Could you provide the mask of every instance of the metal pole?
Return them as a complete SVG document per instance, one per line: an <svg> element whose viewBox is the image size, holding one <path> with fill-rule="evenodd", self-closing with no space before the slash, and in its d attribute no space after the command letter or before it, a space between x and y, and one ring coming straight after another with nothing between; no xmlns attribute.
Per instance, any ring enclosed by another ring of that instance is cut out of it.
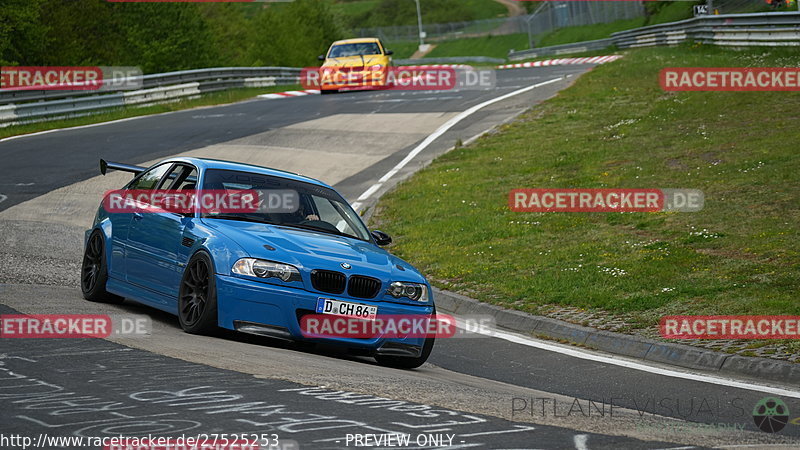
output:
<svg viewBox="0 0 800 450"><path fill-rule="evenodd" d="M419 42L420 46L424 45L423 34L422 20L421 13L420 0L415 0L417 11L418 24L419 32Z"/></svg>
<svg viewBox="0 0 800 450"><path fill-rule="evenodd" d="M533 36L531 28L531 23L533 19L534 15L532 15L526 20L528 39L529 45L529 49L535 48L534 47Z"/></svg>

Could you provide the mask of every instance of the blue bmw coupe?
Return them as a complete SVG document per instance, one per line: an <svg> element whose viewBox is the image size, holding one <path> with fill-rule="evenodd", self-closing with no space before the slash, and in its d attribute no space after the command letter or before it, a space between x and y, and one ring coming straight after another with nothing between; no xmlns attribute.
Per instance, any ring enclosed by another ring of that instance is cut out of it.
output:
<svg viewBox="0 0 800 450"><path fill-rule="evenodd" d="M300 328L304 315L356 316L369 321L382 315L431 317L436 314L431 289L424 276L409 264L378 247L390 244L392 238L379 231L369 231L359 216L335 190L320 181L284 171L231 162L198 158L172 158L146 168L100 160L103 175L108 169L132 172L135 176L120 192L214 193L255 193L254 208L202 207L201 202L193 202L190 210L112 209L107 196L99 208L91 230L87 230L81 277L82 296L91 301L120 302L126 298L177 315L184 331L199 334L212 333L217 327L284 339L338 344L374 356L379 364L399 368L415 368L425 363L435 343L432 336L381 335L365 337L338 336L310 337ZM282 199L284 204L266 208L263 203L268 197ZM136 204L157 197L137 196Z"/></svg>

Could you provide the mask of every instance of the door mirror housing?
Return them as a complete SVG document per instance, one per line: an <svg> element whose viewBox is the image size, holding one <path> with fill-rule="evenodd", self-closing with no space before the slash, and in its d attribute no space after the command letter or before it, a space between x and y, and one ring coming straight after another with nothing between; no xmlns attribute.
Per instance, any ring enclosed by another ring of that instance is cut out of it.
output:
<svg viewBox="0 0 800 450"><path fill-rule="evenodd" d="M325 55L320 55L316 58L321 61L325 61L326 58Z"/></svg>
<svg viewBox="0 0 800 450"><path fill-rule="evenodd" d="M385 55L392 55L395 53L391 50L387 50L389 49L385 50Z"/></svg>
<svg viewBox="0 0 800 450"><path fill-rule="evenodd" d="M392 243L392 238L387 234L381 231L377 230L372 230L371 234L375 241L378 246L384 246L388 245Z"/></svg>

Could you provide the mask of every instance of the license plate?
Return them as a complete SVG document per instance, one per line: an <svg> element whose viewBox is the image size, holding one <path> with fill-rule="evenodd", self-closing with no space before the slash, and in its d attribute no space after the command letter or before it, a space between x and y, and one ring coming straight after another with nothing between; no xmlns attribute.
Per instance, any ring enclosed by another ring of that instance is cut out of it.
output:
<svg viewBox="0 0 800 450"><path fill-rule="evenodd" d="M324 298L319 298L317 303L316 310L317 314L328 314L341 316L358 318L366 320L375 321L377 314L377 306L367 305Z"/></svg>

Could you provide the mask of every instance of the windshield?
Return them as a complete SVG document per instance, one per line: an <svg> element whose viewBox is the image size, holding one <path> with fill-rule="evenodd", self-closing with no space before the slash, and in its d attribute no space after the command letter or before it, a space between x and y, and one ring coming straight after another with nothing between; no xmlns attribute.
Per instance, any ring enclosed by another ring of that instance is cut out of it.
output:
<svg viewBox="0 0 800 450"><path fill-rule="evenodd" d="M336 45L331 50L329 56L331 58L347 57L351 56L368 55L378 55L382 54L381 50L377 43L373 42L367 42L363 43L357 43Z"/></svg>
<svg viewBox="0 0 800 450"><path fill-rule="evenodd" d="M241 171L212 169L205 172L202 189L210 191L234 191L253 190L259 194L258 211L247 212L204 213L202 217L249 221L309 230L350 237L366 241L370 241L370 234L358 216L341 196L331 189L320 186L288 179Z"/></svg>

